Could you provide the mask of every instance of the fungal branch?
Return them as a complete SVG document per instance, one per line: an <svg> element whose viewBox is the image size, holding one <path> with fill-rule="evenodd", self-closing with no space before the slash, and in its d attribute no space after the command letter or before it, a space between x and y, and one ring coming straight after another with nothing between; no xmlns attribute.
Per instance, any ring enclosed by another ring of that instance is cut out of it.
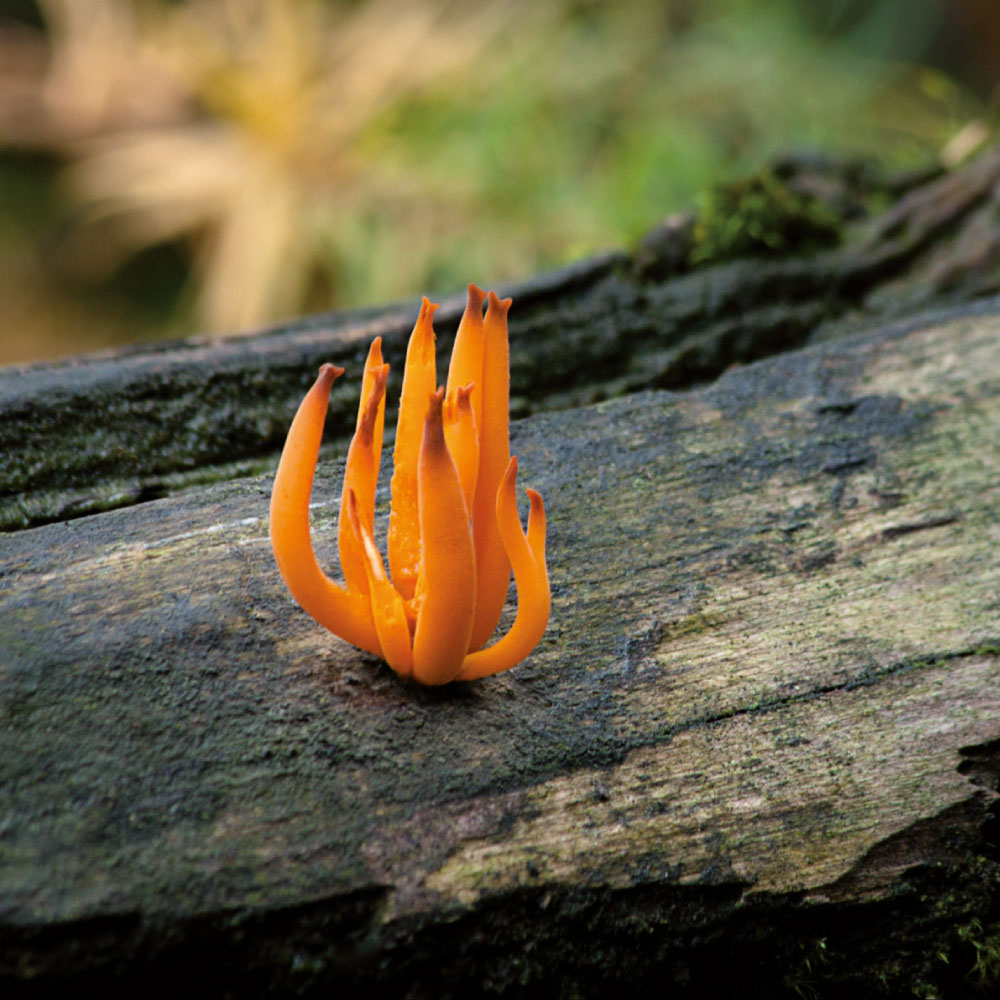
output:
<svg viewBox="0 0 1000 1000"><path fill-rule="evenodd" d="M445 386L437 387L432 304L425 297L408 345L394 451L388 540L388 573L374 538L374 508L382 445L388 365L382 362L380 337L372 343L364 371L355 433L348 451L338 525L338 542L343 586L330 579L318 565L310 540L309 501L331 386L344 371L326 363L293 419L275 477L270 509L270 540L281 575L296 601L318 622L347 641L382 658L399 675L430 686L485 677L509 669L528 656L543 636L550 614L550 593L545 554L545 513L541 495L529 489L530 508L527 531L522 529L516 501L517 461L509 449L509 356L507 315L511 302L469 285L467 305L457 333ZM515 622L503 637L486 647L503 612L512 568L519 598Z"/></svg>

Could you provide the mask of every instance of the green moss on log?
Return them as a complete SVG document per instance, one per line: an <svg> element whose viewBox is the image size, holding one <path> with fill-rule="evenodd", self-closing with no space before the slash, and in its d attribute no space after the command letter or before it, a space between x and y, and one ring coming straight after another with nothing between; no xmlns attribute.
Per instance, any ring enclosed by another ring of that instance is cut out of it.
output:
<svg viewBox="0 0 1000 1000"><path fill-rule="evenodd" d="M772 254L804 253L836 245L843 237L845 220L817 197L795 190L768 168L746 179L714 185L699 199L690 258L691 264L701 264L763 253Z"/></svg>

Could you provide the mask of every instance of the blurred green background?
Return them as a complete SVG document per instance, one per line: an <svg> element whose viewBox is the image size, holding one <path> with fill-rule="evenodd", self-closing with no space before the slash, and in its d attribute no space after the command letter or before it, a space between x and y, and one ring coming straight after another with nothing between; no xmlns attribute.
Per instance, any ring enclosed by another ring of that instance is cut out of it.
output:
<svg viewBox="0 0 1000 1000"><path fill-rule="evenodd" d="M776 152L809 150L872 155L898 167L956 160L995 135L1000 59L999 0L587 0L446 2L433 0L0 0L0 363L49 358L117 344L200 332L229 334L300 314L461 288L470 280L489 286L631 241L714 182L755 170Z"/></svg>

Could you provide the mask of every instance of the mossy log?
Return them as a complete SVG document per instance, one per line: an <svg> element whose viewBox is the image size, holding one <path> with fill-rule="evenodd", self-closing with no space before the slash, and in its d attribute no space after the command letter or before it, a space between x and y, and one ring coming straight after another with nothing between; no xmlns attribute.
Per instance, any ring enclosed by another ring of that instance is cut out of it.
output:
<svg viewBox="0 0 1000 1000"><path fill-rule="evenodd" d="M401 682L382 664L325 633L290 601L266 541L269 473L219 480L164 499L6 534L0 538L0 984L8 995L60 996L90 985L112 994L173 986L227 996L351 995L382 987L390 996L605 995L613 987L661 995L993 995L1000 958L1000 300L987 300L827 339L731 370L691 391L649 389L566 411L538 412L511 427L523 483L541 490L548 510L553 619L539 649L514 671L483 681L427 691ZM317 550L333 564L342 459L326 459L317 474L313 523ZM348 412L357 398L346 378L334 388L335 412ZM384 475L376 529L384 534L387 493Z"/></svg>

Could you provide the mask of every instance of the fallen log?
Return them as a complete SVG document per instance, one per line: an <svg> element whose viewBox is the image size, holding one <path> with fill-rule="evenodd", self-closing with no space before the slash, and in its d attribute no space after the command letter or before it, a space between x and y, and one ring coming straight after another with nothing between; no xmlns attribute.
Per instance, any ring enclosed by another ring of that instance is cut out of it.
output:
<svg viewBox="0 0 1000 1000"><path fill-rule="evenodd" d="M9 533L0 538L0 768L0 979L9 995L58 995L90 985L121 994L152 982L187 989L196 967L201 990L222 995L341 995L381 988L396 996L605 995L611 987L694 995L990 995L1000 971L1000 350L1000 300L981 300L824 340L732 369L690 392L650 389L567 411L538 412L511 427L523 483L541 490L548 508L553 621L535 654L511 673L431 691L400 683L384 665L327 634L290 601L266 542L270 474L224 479L164 499ZM313 527L318 551L333 562L342 460L326 459L317 474ZM388 479L383 476L376 529L384 537ZM357 393L338 383L337 407L353 407Z"/></svg>

